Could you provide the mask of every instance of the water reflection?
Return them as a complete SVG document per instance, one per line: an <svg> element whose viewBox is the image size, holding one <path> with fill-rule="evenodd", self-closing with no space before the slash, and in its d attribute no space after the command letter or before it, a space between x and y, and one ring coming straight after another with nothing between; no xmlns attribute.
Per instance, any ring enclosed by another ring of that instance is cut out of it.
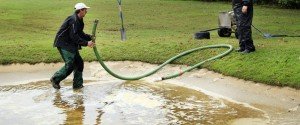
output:
<svg viewBox="0 0 300 125"><path fill-rule="evenodd" d="M220 125L227 124L234 119L243 118L263 118L264 113L247 107L243 105L234 103L207 95L195 90L173 85L162 83L148 83L140 81L129 81L124 83L120 82L102 83L85 84L85 88L78 90L73 90L70 85L63 85L63 88L57 91L53 89L48 82L32 83L23 85L0 87L0 111L6 113L6 115L1 115L0 124L12 124L11 120L17 117L25 124L70 124L74 125L89 124L101 124L106 125L119 124L117 125L148 124L154 125L163 124L207 124ZM9 112L17 112L20 114L13 114Z"/></svg>
<svg viewBox="0 0 300 125"><path fill-rule="evenodd" d="M78 125L83 124L84 115L85 109L83 101L83 95L77 95L77 93L73 99L75 100L63 100L60 91L56 91L58 92L55 92L55 97L53 101L53 105L59 108L61 108L66 116L65 124L76 125L74 124ZM80 90L79 90L79 91L83 92ZM73 102L70 102L71 101Z"/></svg>

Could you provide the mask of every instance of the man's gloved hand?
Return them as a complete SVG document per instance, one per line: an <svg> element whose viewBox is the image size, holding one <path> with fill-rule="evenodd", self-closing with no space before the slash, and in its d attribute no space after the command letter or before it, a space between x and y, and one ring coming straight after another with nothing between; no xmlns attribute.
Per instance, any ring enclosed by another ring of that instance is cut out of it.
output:
<svg viewBox="0 0 300 125"><path fill-rule="evenodd" d="M92 40L96 39L94 38L96 37L94 37L90 34L85 34Z"/></svg>

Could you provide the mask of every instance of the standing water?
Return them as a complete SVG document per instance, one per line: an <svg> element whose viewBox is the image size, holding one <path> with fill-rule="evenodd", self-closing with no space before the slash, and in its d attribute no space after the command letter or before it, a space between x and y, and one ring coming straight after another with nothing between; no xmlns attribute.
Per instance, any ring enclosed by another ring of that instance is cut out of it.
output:
<svg viewBox="0 0 300 125"><path fill-rule="evenodd" d="M111 82L106 83L94 81L85 81L85 87L79 90L73 90L70 81L63 81L61 90L54 90L48 81L41 81L20 85L0 86L0 124L6 124L13 125L18 124L27 125L44 124L42 125L65 124L84 124L123 125L138 125L145 124L150 125L173 124L205 124L220 125L229 124L236 119L247 118L264 118L264 113L249 107L222 99L210 96L198 91L179 86L162 83L148 83L143 81Z"/></svg>

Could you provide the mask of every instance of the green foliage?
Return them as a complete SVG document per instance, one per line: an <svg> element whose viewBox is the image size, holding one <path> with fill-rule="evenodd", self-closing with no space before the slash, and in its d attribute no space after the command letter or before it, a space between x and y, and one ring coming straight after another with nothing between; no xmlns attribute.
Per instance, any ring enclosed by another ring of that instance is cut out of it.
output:
<svg viewBox="0 0 300 125"><path fill-rule="evenodd" d="M291 8L295 8L299 9L300 7L300 1L298 0L278 0L278 4L282 6L282 7Z"/></svg>
<svg viewBox="0 0 300 125"><path fill-rule="evenodd" d="M192 1L172 1L150 0L127 0L123 2L124 20L128 40L125 42L120 42L120 21L118 13L117 2L109 0L97 0L87 1L82 1L92 7L88 12L85 19L85 32L90 34L94 19L100 19L96 41L97 47L105 60L125 60L140 61L152 63L161 63L170 58L186 50L201 46L215 44L230 44L236 47L238 46L237 40L233 36L228 38L220 38L215 30L211 32L211 39L207 40L197 40L193 39L193 34L198 31L218 27L218 13L222 11L227 11L232 9L230 3L216 3ZM73 13L73 6L77 1L73 0L67 1L56 0L52 1L30 0L25 1L15 0L0 0L0 56L0 64L23 63L31 63L31 64L43 62L49 63L62 61L58 51L52 47L54 37L63 20L69 15ZM227 56L219 60L204 64L203 67L228 75L240 78L274 85L295 87L300 89L300 48L300 43L299 38L280 38L264 39L257 31L253 31L254 42L257 48L257 52L245 55L234 52ZM299 35L300 29L300 24L299 20L300 16L299 10L290 10L270 8L255 6L254 20L253 24L265 32L280 34ZM222 49L214 49L197 52L176 61L174 63L179 64L192 65L200 61L216 54L222 51ZM81 53L85 61L95 61L96 59L91 48L84 48Z"/></svg>
<svg viewBox="0 0 300 125"><path fill-rule="evenodd" d="M300 1L298 0L255 0L255 3L262 5L275 5L280 7L285 8L300 9ZM231 0L180 0L183 1L198 1L213 2L221 1L226 2L231 2ZM178 0L173 0L176 1Z"/></svg>

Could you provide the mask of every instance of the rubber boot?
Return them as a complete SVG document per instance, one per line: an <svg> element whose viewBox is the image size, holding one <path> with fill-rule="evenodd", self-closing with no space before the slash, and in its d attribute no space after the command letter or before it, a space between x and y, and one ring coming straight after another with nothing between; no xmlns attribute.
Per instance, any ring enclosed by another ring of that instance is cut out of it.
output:
<svg viewBox="0 0 300 125"><path fill-rule="evenodd" d="M73 85L73 89L79 89L83 87L83 83L82 72L75 70L77 71L74 71Z"/></svg>

